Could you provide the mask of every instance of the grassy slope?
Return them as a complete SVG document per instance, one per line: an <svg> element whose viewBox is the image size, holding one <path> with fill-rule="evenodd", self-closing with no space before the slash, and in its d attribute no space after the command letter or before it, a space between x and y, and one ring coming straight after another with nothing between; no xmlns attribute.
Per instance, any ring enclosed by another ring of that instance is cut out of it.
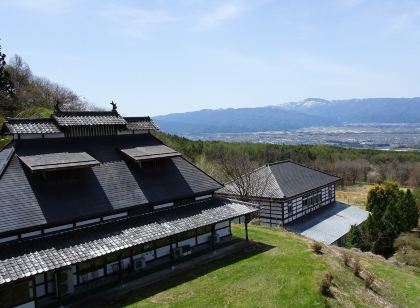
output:
<svg viewBox="0 0 420 308"><path fill-rule="evenodd" d="M129 305L133 307L167 306L174 307L204 307L239 306L254 307L260 306L269 307L311 307L324 305L324 298L319 291L319 284L325 272L330 271L334 276L333 297L327 299L332 306L349 306L366 307L401 306L414 307L420 300L420 275L411 268L399 268L376 257L354 252L361 261L364 267L376 276L374 291L365 288L362 279L354 276L350 269L344 266L340 258L340 249L333 247L323 247L324 255L316 255L308 249L308 241L296 235L274 229L250 226L250 237L254 240L273 247L262 253L242 253L201 267L187 273L182 281L175 277L140 291L134 292L123 298L111 303L116 306ZM243 237L243 226L233 226L234 234Z"/></svg>

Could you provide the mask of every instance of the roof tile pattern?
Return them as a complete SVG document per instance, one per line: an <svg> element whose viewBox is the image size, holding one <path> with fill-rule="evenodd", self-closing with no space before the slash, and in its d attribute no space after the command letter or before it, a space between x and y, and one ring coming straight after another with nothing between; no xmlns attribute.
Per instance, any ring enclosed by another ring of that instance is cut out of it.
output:
<svg viewBox="0 0 420 308"><path fill-rule="evenodd" d="M236 182L231 182L227 184L221 189L218 192L222 194L231 195L244 195L260 197L271 198L282 198L283 194L275 178L270 169L265 166L255 170L255 171L249 174L244 176L244 180L238 183Z"/></svg>
<svg viewBox="0 0 420 308"><path fill-rule="evenodd" d="M290 161L285 161L268 165L281 190L284 197L291 197L340 180L340 178L325 173Z"/></svg>
<svg viewBox="0 0 420 308"><path fill-rule="evenodd" d="M56 121L59 126L68 126L101 125L123 125L127 124L126 120L117 113L115 112L60 112L53 115L53 119Z"/></svg>
<svg viewBox="0 0 420 308"><path fill-rule="evenodd" d="M9 162L14 153L14 148L12 147L8 147L10 148L6 148L0 151L0 178L3 173L4 170L6 169L7 165Z"/></svg>
<svg viewBox="0 0 420 308"><path fill-rule="evenodd" d="M124 118L127 122L126 126L128 130L158 130L159 128L150 117L126 117Z"/></svg>
<svg viewBox="0 0 420 308"><path fill-rule="evenodd" d="M5 123L6 129L12 134L52 134L61 133L61 131L52 119L26 119L18 118L20 119L13 118L9 118Z"/></svg>
<svg viewBox="0 0 420 308"><path fill-rule="evenodd" d="M0 213L13 213L13 219L9 219L7 215L0 215L0 233L27 227L33 227L47 223L54 224L65 223L70 220L78 220L103 214L107 215L116 210L153 203L163 203L182 198L189 198L194 195L207 194L221 188L221 185L182 157L169 158L163 161L160 168L151 170L141 168L130 161L125 161L119 149L163 144L149 134L100 137L21 140L15 143L15 153L13 167L9 164L0 180L0 199L9 201L0 203ZM87 152L101 164L99 165L78 170L77 180L48 181L38 172L33 173L27 172L17 156L26 156L41 155L64 152ZM19 215L19 210L22 206L29 213L39 213L35 215ZM32 195L31 202L23 202Z"/></svg>
<svg viewBox="0 0 420 308"><path fill-rule="evenodd" d="M149 215L140 216L92 227L51 236L43 239L30 240L25 242L6 245L0 252L0 284L9 282L81 262L134 246L218 222L256 212L257 209L245 203L223 199L212 199L214 200L200 202L180 208Z"/></svg>
<svg viewBox="0 0 420 308"><path fill-rule="evenodd" d="M251 189L248 195L253 197L274 198L280 199L289 198L340 180L340 178L290 161L284 161L276 163L272 163L257 169L244 177L250 178L242 181L244 183L250 182ZM247 186L239 184L235 182L228 183L224 188L219 190L219 193L227 195L237 195L242 191L241 186Z"/></svg>
<svg viewBox="0 0 420 308"><path fill-rule="evenodd" d="M0 233L18 228L23 228L46 223L46 220L34 194L17 157L14 155L0 180Z"/></svg>

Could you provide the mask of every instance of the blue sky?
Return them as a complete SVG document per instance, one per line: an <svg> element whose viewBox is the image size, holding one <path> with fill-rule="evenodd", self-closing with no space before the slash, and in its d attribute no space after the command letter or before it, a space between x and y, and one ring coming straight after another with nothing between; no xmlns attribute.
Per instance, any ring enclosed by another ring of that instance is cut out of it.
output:
<svg viewBox="0 0 420 308"><path fill-rule="evenodd" d="M359 0L277 1L228 1L174 0L140 1L0 0L1 14L0 38L3 49L8 55L19 54L30 66L34 74L46 77L70 88L94 104L108 108L111 100L118 102L120 112L126 115L155 115L196 110L206 108L249 107L271 105L313 97L332 99L375 97L411 97L420 95L420 1Z"/></svg>

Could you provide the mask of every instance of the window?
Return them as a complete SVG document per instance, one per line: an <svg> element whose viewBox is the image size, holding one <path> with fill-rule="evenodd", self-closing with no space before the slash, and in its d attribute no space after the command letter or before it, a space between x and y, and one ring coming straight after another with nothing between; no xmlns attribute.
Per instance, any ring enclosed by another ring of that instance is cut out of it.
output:
<svg viewBox="0 0 420 308"><path fill-rule="evenodd" d="M307 207L308 205L308 198L304 199L303 200L303 207Z"/></svg>
<svg viewBox="0 0 420 308"><path fill-rule="evenodd" d="M165 159L155 159L157 160L142 161L141 164L141 168L144 170L158 170L162 168L166 165L167 160Z"/></svg>
<svg viewBox="0 0 420 308"><path fill-rule="evenodd" d="M289 215L292 214L293 210L293 206L292 205L288 205L287 210L288 208L288 213Z"/></svg>

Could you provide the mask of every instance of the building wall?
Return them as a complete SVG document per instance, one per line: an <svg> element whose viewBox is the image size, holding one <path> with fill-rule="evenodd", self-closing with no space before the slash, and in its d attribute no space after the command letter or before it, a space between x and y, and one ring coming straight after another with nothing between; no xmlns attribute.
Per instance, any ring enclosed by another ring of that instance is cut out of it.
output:
<svg viewBox="0 0 420 308"><path fill-rule="evenodd" d="M280 226L287 224L318 209L331 203L335 202L335 184L331 184L312 191L307 193L302 194L291 199L287 199L286 201L274 200L270 201L264 200L252 200L260 205L259 219L262 224L273 227Z"/></svg>
<svg viewBox="0 0 420 308"><path fill-rule="evenodd" d="M167 238L144 244L107 255L68 267L66 270L70 275L76 292L93 282L112 275L120 275L120 265L123 273L139 272L142 270L138 265L145 261L147 269L159 264L168 263L171 254L170 241L172 241L172 249L188 245L192 248L192 253L210 244L209 239L212 233L212 225L189 231L178 235L171 240ZM19 282L0 287L0 296L6 306L25 305L29 307L34 303L34 300L44 300L53 299L57 297L56 290L57 282L57 272L52 271L34 276ZM231 237L231 228L230 221L227 220L214 225L214 231L223 242Z"/></svg>
<svg viewBox="0 0 420 308"><path fill-rule="evenodd" d="M287 201L284 204L284 224L290 223L290 222L310 213L322 207L335 202L335 183L327 186L320 188L316 190L302 195Z"/></svg>

